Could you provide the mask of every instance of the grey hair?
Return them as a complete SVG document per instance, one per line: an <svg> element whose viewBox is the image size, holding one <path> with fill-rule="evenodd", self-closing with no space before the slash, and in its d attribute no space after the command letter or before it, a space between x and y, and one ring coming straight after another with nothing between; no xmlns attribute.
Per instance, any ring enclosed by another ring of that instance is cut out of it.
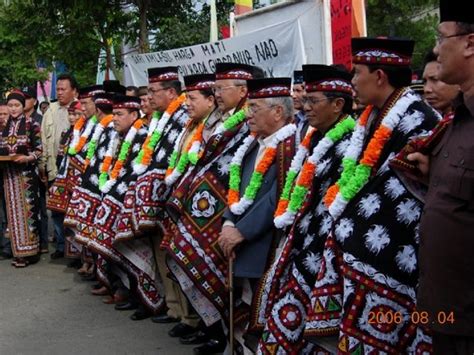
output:
<svg viewBox="0 0 474 355"><path fill-rule="evenodd" d="M238 79L233 79L233 84L236 86L247 86L247 82L246 80Z"/></svg>
<svg viewBox="0 0 474 355"><path fill-rule="evenodd" d="M457 26L461 33L468 33L466 34L474 33L474 24L462 22L456 22Z"/></svg>
<svg viewBox="0 0 474 355"><path fill-rule="evenodd" d="M272 106L281 106L283 109L283 113L284 117L288 120L292 118L294 113L293 102L292 98L288 96L289 97L280 97L266 98L265 101L267 105Z"/></svg>

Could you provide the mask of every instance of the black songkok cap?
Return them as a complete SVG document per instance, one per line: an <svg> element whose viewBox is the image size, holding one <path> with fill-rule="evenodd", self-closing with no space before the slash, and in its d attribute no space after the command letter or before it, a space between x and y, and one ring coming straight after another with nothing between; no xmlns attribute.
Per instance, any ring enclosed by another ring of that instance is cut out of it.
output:
<svg viewBox="0 0 474 355"><path fill-rule="evenodd" d="M103 83L103 88L106 93L110 93L117 94L125 95L126 90L125 86L121 85L119 81L117 80L104 80Z"/></svg>
<svg viewBox="0 0 474 355"><path fill-rule="evenodd" d="M185 76L184 79L185 87L186 91L201 90L211 89L214 87L215 79L215 74L195 74L197 75L193 75Z"/></svg>
<svg viewBox="0 0 474 355"><path fill-rule="evenodd" d="M293 73L293 84L302 84L304 80L303 79L303 71L301 70L295 70Z"/></svg>
<svg viewBox="0 0 474 355"><path fill-rule="evenodd" d="M440 0L440 22L460 22L470 24L474 24L474 11L471 9L470 11L466 1L452 0Z"/></svg>
<svg viewBox="0 0 474 355"><path fill-rule="evenodd" d="M150 68L148 70L148 81L149 83L165 81L175 81L179 80L178 73L178 67L176 66L170 66L166 67L162 67Z"/></svg>
<svg viewBox="0 0 474 355"><path fill-rule="evenodd" d="M248 95L248 99L268 98L277 97L287 97L291 95L291 78L281 77L279 78L270 78L252 79L247 81Z"/></svg>
<svg viewBox="0 0 474 355"><path fill-rule="evenodd" d="M378 38L358 37L360 38L352 38L352 51L353 57L352 61L354 64L375 65L382 65L402 67L409 67L411 63L415 42L412 40L404 39Z"/></svg>
<svg viewBox="0 0 474 355"><path fill-rule="evenodd" d="M215 71L216 80L224 80L228 79L239 80L249 80L255 78L255 74L259 75L259 72L264 72L259 68L251 65L236 63L232 63L226 62L228 63L217 63ZM260 76L264 76L261 73Z"/></svg>
<svg viewBox="0 0 474 355"><path fill-rule="evenodd" d="M104 93L104 90L102 85L94 85L90 86L84 87L79 90L79 99L82 99L92 97L97 94L102 93Z"/></svg>
<svg viewBox="0 0 474 355"><path fill-rule="evenodd" d="M133 96L121 95L118 94L113 97L113 107L114 109L118 108L122 108L133 109L139 110L141 106L141 99L138 97Z"/></svg>
<svg viewBox="0 0 474 355"><path fill-rule="evenodd" d="M352 95L352 88L351 81L352 77L350 73L338 69L331 66L325 66L321 65L318 69L310 68L309 69L303 66L303 72L305 84L305 92L312 92L319 91L326 92L334 92Z"/></svg>

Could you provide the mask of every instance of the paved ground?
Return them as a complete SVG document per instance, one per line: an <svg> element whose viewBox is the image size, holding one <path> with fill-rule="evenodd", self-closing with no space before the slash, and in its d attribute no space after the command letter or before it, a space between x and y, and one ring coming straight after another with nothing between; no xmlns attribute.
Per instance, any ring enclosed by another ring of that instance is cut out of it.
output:
<svg viewBox="0 0 474 355"><path fill-rule="evenodd" d="M90 286L94 283L81 281L75 270L66 267L67 261L51 262L48 254L43 256L41 261L24 269L16 269L10 266L10 260L0 260L0 354L171 354L192 354L192 347L180 345L177 339L170 338L166 333L172 326L155 324L148 320L132 321L128 318L133 311L118 312L114 310L112 305L103 304L100 297L90 295Z"/></svg>

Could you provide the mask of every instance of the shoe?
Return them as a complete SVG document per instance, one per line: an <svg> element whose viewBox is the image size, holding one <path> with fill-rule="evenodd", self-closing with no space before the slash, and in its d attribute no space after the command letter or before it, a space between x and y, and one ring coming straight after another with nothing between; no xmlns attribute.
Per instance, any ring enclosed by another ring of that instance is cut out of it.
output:
<svg viewBox="0 0 474 355"><path fill-rule="evenodd" d="M152 314L141 306L130 316L131 321L132 320L137 321L149 318L151 315Z"/></svg>
<svg viewBox="0 0 474 355"><path fill-rule="evenodd" d="M108 304L121 304L127 301L127 297L123 296L119 296L113 295L115 296L109 296L103 299L103 303Z"/></svg>
<svg viewBox="0 0 474 355"><path fill-rule="evenodd" d="M41 248L40 250L40 254L47 254L49 253L49 249L47 248Z"/></svg>
<svg viewBox="0 0 474 355"><path fill-rule="evenodd" d="M210 340L208 335L201 331L197 331L187 336L181 336L179 340L181 344L186 345L197 345L205 343L209 341Z"/></svg>
<svg viewBox="0 0 474 355"><path fill-rule="evenodd" d="M104 296L109 294L109 290L104 286L101 286L103 287L97 289L93 289L91 292L92 295L99 296Z"/></svg>
<svg viewBox="0 0 474 355"><path fill-rule="evenodd" d="M164 315L160 315L154 316L151 318L152 322L162 324L176 323L180 321L180 318L176 318L168 316L167 314L162 314Z"/></svg>
<svg viewBox="0 0 474 355"><path fill-rule="evenodd" d="M169 329L168 335L171 337L179 337L179 338L190 335L197 332L197 329L188 325L181 323L176 324L170 331Z"/></svg>
<svg viewBox="0 0 474 355"><path fill-rule="evenodd" d="M27 260L26 260L22 258L14 258L12 262L12 265L17 268L24 268L29 265L28 264Z"/></svg>
<svg viewBox="0 0 474 355"><path fill-rule="evenodd" d="M137 304L134 302L123 302L125 303L120 303L116 304L114 308L119 311L133 310L138 308L138 304Z"/></svg>
<svg viewBox="0 0 474 355"><path fill-rule="evenodd" d="M52 260L56 260L62 258L64 258L64 251L62 251L56 250L55 252L50 255L50 257Z"/></svg>
<svg viewBox="0 0 474 355"><path fill-rule="evenodd" d="M225 349L227 344L224 342L220 342L216 340L212 339L206 343L200 346L193 349L194 354L197 355L204 355L219 354L223 353Z"/></svg>

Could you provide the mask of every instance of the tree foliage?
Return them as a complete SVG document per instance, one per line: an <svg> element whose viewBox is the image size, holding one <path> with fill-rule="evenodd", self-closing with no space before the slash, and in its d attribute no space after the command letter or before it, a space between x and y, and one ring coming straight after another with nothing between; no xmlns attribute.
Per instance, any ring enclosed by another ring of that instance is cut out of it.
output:
<svg viewBox="0 0 474 355"><path fill-rule="evenodd" d="M438 4L438 0L368 0L366 13L368 30L368 36L387 36L407 38L415 40L415 49L413 59L413 68L421 68L425 54L434 47L435 43L436 26L439 20L437 15L431 14Z"/></svg>
<svg viewBox="0 0 474 355"><path fill-rule="evenodd" d="M105 56L105 62L116 77L121 78L122 60L122 45L126 43L141 53L153 50L161 50L185 46L208 41L209 37L209 6L192 0L176 0L172 2L160 0L50 0L12 0L0 2L0 85L2 91L23 84L45 79L48 71L52 71L54 63L63 63L78 79L81 85L87 85L95 82L99 55ZM218 17L225 23L232 5L223 0L218 2ZM42 71L38 70L39 62L46 68Z"/></svg>

